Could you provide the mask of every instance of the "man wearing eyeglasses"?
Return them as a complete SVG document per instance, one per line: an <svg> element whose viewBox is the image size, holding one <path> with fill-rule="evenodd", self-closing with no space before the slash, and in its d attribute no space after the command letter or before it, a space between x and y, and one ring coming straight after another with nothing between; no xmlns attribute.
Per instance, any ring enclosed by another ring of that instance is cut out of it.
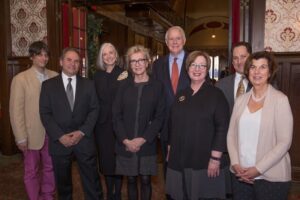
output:
<svg viewBox="0 0 300 200"><path fill-rule="evenodd" d="M184 47L186 40L184 30L178 26L174 26L169 28L165 35L165 41L167 46L169 50L169 54L165 56L160 58L153 63L153 67L152 72L154 78L163 82L165 89L166 106L167 112L167 117L160 134L160 138L162 149L162 153L164 160L164 169L166 169L167 149L168 133L167 124L169 111L171 106L178 91L182 90L188 86L190 82L186 71L184 66L187 55L187 51L184 51Z"/></svg>

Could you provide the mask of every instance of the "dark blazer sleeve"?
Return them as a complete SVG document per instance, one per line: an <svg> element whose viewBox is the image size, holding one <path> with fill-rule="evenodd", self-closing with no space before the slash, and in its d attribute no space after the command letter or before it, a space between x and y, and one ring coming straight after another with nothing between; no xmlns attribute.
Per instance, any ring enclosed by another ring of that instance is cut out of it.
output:
<svg viewBox="0 0 300 200"><path fill-rule="evenodd" d="M39 108L41 120L51 140L57 140L66 133L64 133L64 132L56 122L53 115L51 104L51 100L50 93L52 92L51 89L50 85L47 83L50 83L46 81L42 83L42 86L40 95Z"/></svg>
<svg viewBox="0 0 300 200"><path fill-rule="evenodd" d="M95 125L98 117L99 111L99 107L98 98L96 92L94 83L91 81L87 81L88 83L87 88L85 88L90 90L89 103L87 106L88 112L87 116L85 120L81 125L79 128L79 130L83 132L85 135L89 137L92 136L94 128Z"/></svg>
<svg viewBox="0 0 300 200"><path fill-rule="evenodd" d="M215 88L217 93L216 99L217 99L216 103L216 107L214 116L214 120L215 132L213 140L212 149L218 151L225 152L227 151L226 146L226 140L229 122L229 116L230 118L229 111L229 106L223 93L217 88Z"/></svg>
<svg viewBox="0 0 300 200"><path fill-rule="evenodd" d="M116 96L114 100L112 109L113 117L113 125L117 140L122 143L123 141L123 140L127 139L127 136L123 118L123 99L124 91L126 88L126 81L125 81L123 82L122 82L116 94Z"/></svg>
<svg viewBox="0 0 300 200"><path fill-rule="evenodd" d="M166 105L163 85L159 82L157 82L157 88L154 88L156 92L157 104L155 105L153 118L152 120L146 129L144 134L143 137L148 143L152 143L156 138L164 122L166 116L165 115Z"/></svg>

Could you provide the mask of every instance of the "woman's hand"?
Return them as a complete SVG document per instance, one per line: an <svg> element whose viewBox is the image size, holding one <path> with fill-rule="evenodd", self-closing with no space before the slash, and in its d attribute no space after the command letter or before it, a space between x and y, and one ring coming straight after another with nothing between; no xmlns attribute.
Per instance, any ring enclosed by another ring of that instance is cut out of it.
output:
<svg viewBox="0 0 300 200"><path fill-rule="evenodd" d="M136 143L132 141L134 140L125 139L124 141L123 139L123 143L125 146L127 151L129 151L133 153L138 152L140 148L135 144Z"/></svg>
<svg viewBox="0 0 300 200"><path fill-rule="evenodd" d="M133 139L132 141L137 148L140 149L140 148L146 141L144 138L140 137Z"/></svg>
<svg viewBox="0 0 300 200"><path fill-rule="evenodd" d="M208 165L208 169L207 171L208 177L213 178L219 176L220 170L220 161L215 160L211 159L210 160Z"/></svg>
<svg viewBox="0 0 300 200"><path fill-rule="evenodd" d="M256 167L248 167L250 168L246 168L244 173L241 174L241 178L240 176L241 181L252 184L254 183L254 178L258 177L260 174L258 170L257 171Z"/></svg>
<svg viewBox="0 0 300 200"><path fill-rule="evenodd" d="M245 171L246 170L239 165L240 164L236 164L232 166L232 168L234 171L235 175L239 177L241 175L239 174L243 174Z"/></svg>

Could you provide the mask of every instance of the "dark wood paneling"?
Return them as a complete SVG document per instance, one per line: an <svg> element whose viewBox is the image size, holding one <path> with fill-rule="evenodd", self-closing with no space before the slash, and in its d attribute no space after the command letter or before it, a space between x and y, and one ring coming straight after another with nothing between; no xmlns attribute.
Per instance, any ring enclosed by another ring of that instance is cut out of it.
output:
<svg viewBox="0 0 300 200"><path fill-rule="evenodd" d="M294 130L293 141L292 146L290 150L292 165L293 171L292 169L293 180L300 181L300 158L299 154L300 150L300 95L300 53L286 53L282 54L275 54L279 65L278 77L277 77L279 89L285 93L289 98L290 104L292 109L294 120Z"/></svg>
<svg viewBox="0 0 300 200"><path fill-rule="evenodd" d="M55 71L60 71L59 58L62 51L62 33L61 6L61 1L53 0L46 0L47 12L47 34L48 44L50 52L50 57L49 61L48 68L53 70Z"/></svg>
<svg viewBox="0 0 300 200"><path fill-rule="evenodd" d="M128 27L124 25L112 20L105 17L103 17L103 32L100 38L100 45L105 42L109 42L113 44L117 49L120 56L122 56L126 53L128 45L127 41L128 41L127 37L128 33Z"/></svg>
<svg viewBox="0 0 300 200"><path fill-rule="evenodd" d="M262 51L264 48L264 36L265 18L265 14L266 0L251 0L250 3L250 41L252 45L253 52L260 51Z"/></svg>
<svg viewBox="0 0 300 200"><path fill-rule="evenodd" d="M10 130L9 113L8 108L9 100L8 102L9 90L9 82L7 74L8 73L7 62L7 58L11 53L11 46L10 23L10 8L10 0L4 0L0 2L0 18L1 16L0 25L3 31L0 31L0 53L1 57L0 62L0 102L1 106L0 127L0 149L3 154L11 154L14 152L14 148L12 144L14 144L12 136Z"/></svg>

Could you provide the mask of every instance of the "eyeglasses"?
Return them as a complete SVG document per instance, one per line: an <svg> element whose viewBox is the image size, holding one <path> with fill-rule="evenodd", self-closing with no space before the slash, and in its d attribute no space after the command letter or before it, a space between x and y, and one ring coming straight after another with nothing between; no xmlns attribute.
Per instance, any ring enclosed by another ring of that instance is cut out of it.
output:
<svg viewBox="0 0 300 200"><path fill-rule="evenodd" d="M142 65L146 63L147 59L143 58L145 59L131 60L128 62L132 65L136 65L138 63L140 65Z"/></svg>
<svg viewBox="0 0 300 200"><path fill-rule="evenodd" d="M201 64L191 63L190 68L193 69L199 68L200 70L204 70L208 67L207 66L206 64Z"/></svg>

